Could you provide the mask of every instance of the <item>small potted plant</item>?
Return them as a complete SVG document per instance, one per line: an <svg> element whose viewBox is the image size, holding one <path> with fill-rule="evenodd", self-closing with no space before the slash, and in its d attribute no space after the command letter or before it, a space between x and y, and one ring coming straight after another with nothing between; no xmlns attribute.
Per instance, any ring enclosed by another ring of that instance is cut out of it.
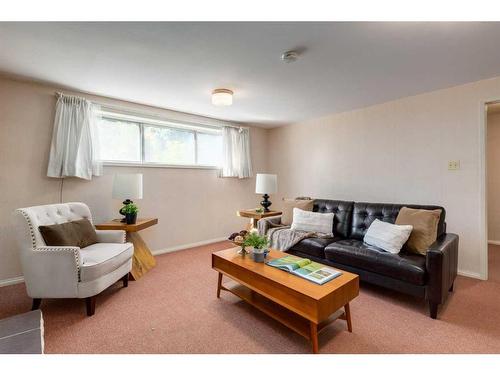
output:
<svg viewBox="0 0 500 375"><path fill-rule="evenodd" d="M138 208L136 204L132 203L129 203L124 206L121 211L124 215L125 213L126 224L135 224L137 219Z"/></svg>
<svg viewBox="0 0 500 375"><path fill-rule="evenodd" d="M253 257L255 262L264 262L265 257L268 244L268 240L266 236L261 236L256 233L251 233L244 239L244 246L249 246L253 247L253 253L252 251Z"/></svg>

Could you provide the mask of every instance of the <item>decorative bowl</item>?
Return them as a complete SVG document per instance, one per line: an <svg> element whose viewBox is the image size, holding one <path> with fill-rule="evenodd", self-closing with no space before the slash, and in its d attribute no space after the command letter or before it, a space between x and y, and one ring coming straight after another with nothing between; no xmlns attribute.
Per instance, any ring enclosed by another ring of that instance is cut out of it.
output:
<svg viewBox="0 0 500 375"><path fill-rule="evenodd" d="M247 251L246 250L244 244L243 246L244 242L242 241L236 241L232 240L231 242L237 246L242 248L238 251L238 254L245 255L250 253Z"/></svg>

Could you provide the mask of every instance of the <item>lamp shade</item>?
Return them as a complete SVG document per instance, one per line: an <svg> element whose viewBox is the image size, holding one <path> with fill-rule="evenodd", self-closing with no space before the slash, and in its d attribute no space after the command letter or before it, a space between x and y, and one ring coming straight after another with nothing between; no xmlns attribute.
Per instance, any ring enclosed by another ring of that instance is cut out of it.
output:
<svg viewBox="0 0 500 375"><path fill-rule="evenodd" d="M115 174L114 178L112 196L116 199L143 199L143 193L142 174Z"/></svg>
<svg viewBox="0 0 500 375"><path fill-rule="evenodd" d="M277 175L273 174L257 174L256 177L256 188L255 192L258 194L273 194L277 192Z"/></svg>

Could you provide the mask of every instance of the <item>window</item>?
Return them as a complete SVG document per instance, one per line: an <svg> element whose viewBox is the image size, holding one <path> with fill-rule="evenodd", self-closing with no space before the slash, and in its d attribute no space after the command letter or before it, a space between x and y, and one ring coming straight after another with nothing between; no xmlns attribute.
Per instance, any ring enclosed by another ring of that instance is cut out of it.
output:
<svg viewBox="0 0 500 375"><path fill-rule="evenodd" d="M197 133L197 141L196 145L197 149L197 155L199 163L206 165L213 165L222 166L222 136L218 134ZM218 152L214 152L215 149Z"/></svg>
<svg viewBox="0 0 500 375"><path fill-rule="evenodd" d="M144 126L144 161L152 163L175 164L196 165L195 142L195 132L165 127L155 126Z"/></svg>
<svg viewBox="0 0 500 375"><path fill-rule="evenodd" d="M220 129L189 124L184 124L121 114L103 111L99 126L99 139L102 161L113 163L155 165L192 166L219 167L222 163L222 137Z"/></svg>
<svg viewBox="0 0 500 375"><path fill-rule="evenodd" d="M131 122L127 122L111 119L102 119L99 129L99 138L101 159L109 161L134 162L141 162L141 147L140 124Z"/></svg>

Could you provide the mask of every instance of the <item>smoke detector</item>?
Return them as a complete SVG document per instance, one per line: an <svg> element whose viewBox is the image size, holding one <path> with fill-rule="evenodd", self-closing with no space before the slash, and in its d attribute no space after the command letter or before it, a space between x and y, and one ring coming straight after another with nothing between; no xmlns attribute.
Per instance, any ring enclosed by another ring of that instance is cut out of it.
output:
<svg viewBox="0 0 500 375"><path fill-rule="evenodd" d="M281 56L282 61L286 62L284 63L289 63L294 62L297 60L299 55L297 51L291 50L287 51L285 51Z"/></svg>

